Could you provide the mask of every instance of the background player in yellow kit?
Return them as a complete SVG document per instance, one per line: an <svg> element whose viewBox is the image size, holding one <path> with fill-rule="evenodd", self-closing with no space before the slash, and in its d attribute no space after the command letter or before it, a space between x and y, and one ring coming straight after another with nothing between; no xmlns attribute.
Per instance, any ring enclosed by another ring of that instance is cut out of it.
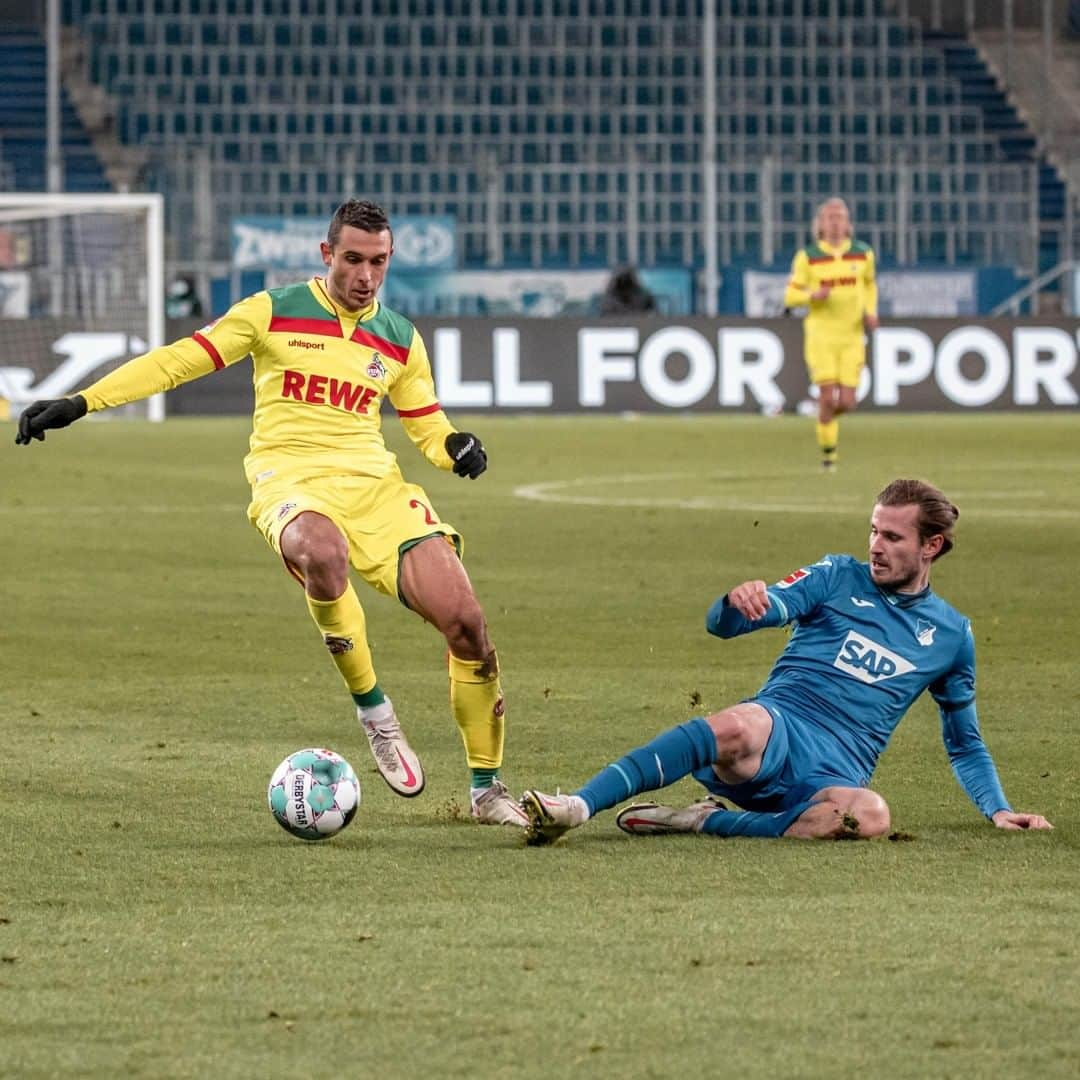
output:
<svg viewBox="0 0 1080 1080"><path fill-rule="evenodd" d="M525 826L525 816L498 777L503 748L504 712L497 659L481 608L459 558L462 540L451 525L440 518L423 489L405 481L381 434L380 406L387 395L411 439L433 465L475 479L486 469L487 455L477 436L454 429L438 404L424 342L409 320L382 306L377 299L394 247L386 213L376 205L351 199L336 210L321 248L326 276L252 295L190 337L138 356L72 397L30 404L20 417L17 443L27 444L92 412L144 398L252 356L256 400L246 473L253 490L248 516L305 589L308 608L353 698L381 775L395 792L408 797L420 794L426 779L419 759L403 735L391 702L378 685L367 640L364 614L349 577L349 565L374 588L397 598L443 633L449 647L451 708L462 735L471 772L471 814L483 823Z"/></svg>
<svg viewBox="0 0 1080 1080"><path fill-rule="evenodd" d="M816 434L824 469L833 470L837 460L839 416L856 406L856 391L865 361L865 332L872 332L878 325L874 254L869 245L854 239L848 207L842 199L834 198L823 203L815 216L813 228L816 242L796 253L784 300L785 308L809 306L804 325L804 354L811 382L819 389L819 407Z"/></svg>

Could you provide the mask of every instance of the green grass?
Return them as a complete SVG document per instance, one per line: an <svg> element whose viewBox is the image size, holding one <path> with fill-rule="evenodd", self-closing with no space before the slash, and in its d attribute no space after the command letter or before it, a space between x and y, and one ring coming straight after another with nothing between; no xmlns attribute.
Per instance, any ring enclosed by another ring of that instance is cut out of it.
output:
<svg viewBox="0 0 1080 1080"><path fill-rule="evenodd" d="M389 422L405 468L466 537L466 560L500 651L510 712L506 777L512 787L574 787L612 758L674 723L753 693L785 640L779 631L722 643L703 632L706 606L729 586L750 576L774 579L828 551L864 552L871 497L894 475L926 475L962 506L958 549L935 569L935 587L973 619L978 642L980 721L1014 805L1051 818L1053 834L1000 833L980 818L949 774L933 705L921 701L902 725L874 780L910 842L847 844L624 837L607 814L553 849L525 849L516 834L471 825L460 740L448 715L442 641L396 604L363 589L377 668L429 770L429 790L415 802L395 798L376 775L346 698L294 585L244 517L246 421L178 420L162 425L84 423L25 450L2 427L0 524L5 558L0 721L6 763L0 829L0 1076L256 1077L308 1072L377 1077L1074 1077L1080 1070L1080 892L1077 687L1080 593L1074 565L1080 510L1080 420L1075 416L858 416L844 422L841 472L819 477L810 423L793 418L455 418L484 435L493 467L475 484L429 470ZM319 846L291 840L265 809L265 782L287 751L328 744L354 762L365 792L358 818L342 836ZM682 780L670 799L691 802L698 789Z"/></svg>

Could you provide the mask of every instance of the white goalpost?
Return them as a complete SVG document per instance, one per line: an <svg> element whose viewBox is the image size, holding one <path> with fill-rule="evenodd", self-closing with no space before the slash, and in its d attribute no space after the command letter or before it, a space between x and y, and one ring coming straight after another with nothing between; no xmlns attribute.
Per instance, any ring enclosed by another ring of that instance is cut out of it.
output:
<svg viewBox="0 0 1080 1080"><path fill-rule="evenodd" d="M133 357L165 343L163 198L156 194L0 194L0 417L15 416L31 401L71 394ZM164 419L164 394L108 412L159 421Z"/></svg>

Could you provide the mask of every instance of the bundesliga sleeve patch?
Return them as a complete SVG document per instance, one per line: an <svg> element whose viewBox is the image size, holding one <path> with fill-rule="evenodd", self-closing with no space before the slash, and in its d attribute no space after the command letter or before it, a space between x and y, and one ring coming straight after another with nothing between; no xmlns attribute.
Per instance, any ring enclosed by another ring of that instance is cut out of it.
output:
<svg viewBox="0 0 1080 1080"><path fill-rule="evenodd" d="M786 589L796 584L810 575L811 570L804 568L800 568L785 577L776 583L776 587L782 589Z"/></svg>

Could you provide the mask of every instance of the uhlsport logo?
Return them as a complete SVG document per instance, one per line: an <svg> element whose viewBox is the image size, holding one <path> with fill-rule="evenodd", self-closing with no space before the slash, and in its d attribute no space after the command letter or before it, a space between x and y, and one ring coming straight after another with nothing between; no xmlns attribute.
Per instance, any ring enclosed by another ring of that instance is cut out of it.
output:
<svg viewBox="0 0 1080 1080"><path fill-rule="evenodd" d="M832 665L866 684L874 684L915 671L915 665L882 645L853 631L849 631Z"/></svg>

